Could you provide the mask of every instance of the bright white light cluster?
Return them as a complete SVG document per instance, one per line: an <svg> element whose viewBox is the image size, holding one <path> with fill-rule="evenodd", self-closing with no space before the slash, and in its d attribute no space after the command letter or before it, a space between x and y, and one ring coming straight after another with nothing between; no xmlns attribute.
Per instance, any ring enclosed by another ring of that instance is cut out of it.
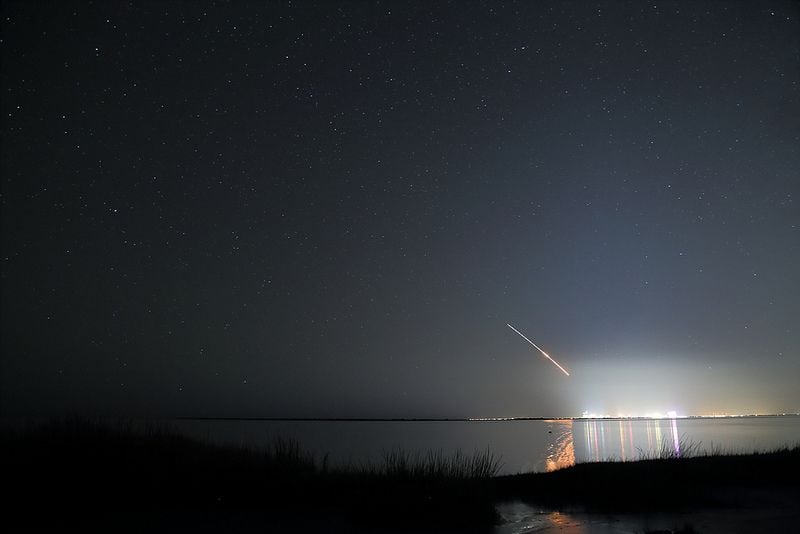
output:
<svg viewBox="0 0 800 534"><path fill-rule="evenodd" d="M612 414L601 414L585 411L581 413L581 418L596 419L613 418L635 418L658 419L674 419L687 417L684 415L680 415L674 410L670 410L665 413L659 412L651 412L643 414L617 413L616 415Z"/></svg>

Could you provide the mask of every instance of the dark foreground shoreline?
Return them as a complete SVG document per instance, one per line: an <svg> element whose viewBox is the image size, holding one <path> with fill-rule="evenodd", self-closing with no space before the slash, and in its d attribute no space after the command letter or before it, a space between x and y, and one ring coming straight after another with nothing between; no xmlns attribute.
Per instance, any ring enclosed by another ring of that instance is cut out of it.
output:
<svg viewBox="0 0 800 534"><path fill-rule="evenodd" d="M297 443L279 440L264 450L219 446L198 441L157 426L143 432L124 425L111 425L82 420L62 420L22 431L2 433L0 457L5 498L3 526L15 531L59 530L102 531L236 531L349 531L355 529L397 528L416 531L449 529L489 532L499 520L496 505L501 502L522 501L557 510L581 510L596 513L653 513L705 509L773 508L800 502L800 446L764 453L728 455L718 454L683 458L669 457L627 462L584 463L554 472L498 476L499 464L489 451L468 455L386 453L383 463L332 469L325 458L317 458L303 451Z"/></svg>

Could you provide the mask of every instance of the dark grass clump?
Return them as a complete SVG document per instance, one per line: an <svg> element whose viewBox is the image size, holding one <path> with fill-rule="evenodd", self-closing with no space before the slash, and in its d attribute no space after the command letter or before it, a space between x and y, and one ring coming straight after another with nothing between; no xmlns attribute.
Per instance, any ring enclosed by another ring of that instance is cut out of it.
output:
<svg viewBox="0 0 800 534"><path fill-rule="evenodd" d="M392 522L415 524L416 518L441 519L449 526L488 525L497 522L493 481L501 467L500 461L488 449L468 455L458 451L449 455L441 451L434 451L423 454L394 450L385 452L381 463L364 465L346 472L346 476L357 488L355 492L366 506L363 509L364 518L369 521L389 517Z"/></svg>
<svg viewBox="0 0 800 534"><path fill-rule="evenodd" d="M382 463L350 468L330 468L326 456L320 460L293 440L277 439L263 449L213 445L183 436L165 425L137 426L130 422L108 423L76 418L59 420L19 432L4 432L0 438L0 467L9 497L4 504L21 520L38 522L50 527L80 525L87 517L97 521L122 517L137 518L170 515L177 509L192 517L214 517L235 512L269 524L282 517L335 517L346 522L391 524L407 522L431 524L491 524L495 519L494 498L487 480L499 471L499 464L488 450L474 455L433 453L419 456L396 451L386 454Z"/></svg>
<svg viewBox="0 0 800 534"><path fill-rule="evenodd" d="M407 452L402 450L395 450L384 452L382 464L376 466L368 465L363 470L371 474L389 478L402 479L440 479L461 480L490 478L498 474L502 466L500 460L493 455L490 450L486 449L469 456L459 450L452 454L448 455L441 450L428 452L424 454Z"/></svg>
<svg viewBox="0 0 800 534"><path fill-rule="evenodd" d="M120 527L119 517L132 530L146 530L153 518L185 516L195 518L207 513L215 517L230 510L246 508L269 514L279 509L291 512L306 492L316 499L317 487L314 483L322 469L314 457L302 452L298 444L281 440L262 451L239 447L225 447L208 444L183 436L165 426L137 426L130 422L107 423L84 419L63 419L19 432L5 432L0 439L0 465L5 491L6 522L50 528L81 528L87 524L112 524L116 530Z"/></svg>
<svg viewBox="0 0 800 534"><path fill-rule="evenodd" d="M584 463L549 473L537 473L498 477L497 482L498 494L506 498L516 497L555 507L578 505L593 511L609 512L672 511L685 508L753 505L760 498L771 499L775 496L800 495L800 446L787 447L768 452L734 453L723 453L718 449L712 453L704 452L699 444L682 443L679 454L665 446L659 455L628 462L600 462Z"/></svg>

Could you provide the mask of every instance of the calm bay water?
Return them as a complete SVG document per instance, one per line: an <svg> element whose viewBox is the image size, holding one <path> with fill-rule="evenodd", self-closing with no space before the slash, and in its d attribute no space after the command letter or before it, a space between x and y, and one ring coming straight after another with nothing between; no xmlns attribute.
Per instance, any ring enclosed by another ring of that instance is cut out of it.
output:
<svg viewBox="0 0 800 534"><path fill-rule="evenodd" d="M263 446L278 437L297 439L304 448L321 456L327 454L331 463L342 465L379 461L384 451L400 449L423 453L432 450L471 452L488 448L503 461L503 473L553 470L580 462L613 460L621 461L656 455L665 450L678 454L685 453L690 446L702 451L748 452L769 450L783 446L800 444L800 416L762 417L715 419L591 420L462 421L264 421L182 420L174 422L175 427L186 434L213 442Z"/></svg>

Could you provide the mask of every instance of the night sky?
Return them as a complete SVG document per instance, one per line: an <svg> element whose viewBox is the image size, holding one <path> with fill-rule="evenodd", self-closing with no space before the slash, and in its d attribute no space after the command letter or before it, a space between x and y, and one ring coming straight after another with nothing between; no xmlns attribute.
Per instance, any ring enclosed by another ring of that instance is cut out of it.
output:
<svg viewBox="0 0 800 534"><path fill-rule="evenodd" d="M681 414L800 411L800 4L793 2L457 2L3 2L2 11L2 355L0 408L4 414L38 415L67 413L136 415L363 417L571 416L586 411L617 414L675 410ZM505 325L518 327L571 372L568 378Z"/></svg>

